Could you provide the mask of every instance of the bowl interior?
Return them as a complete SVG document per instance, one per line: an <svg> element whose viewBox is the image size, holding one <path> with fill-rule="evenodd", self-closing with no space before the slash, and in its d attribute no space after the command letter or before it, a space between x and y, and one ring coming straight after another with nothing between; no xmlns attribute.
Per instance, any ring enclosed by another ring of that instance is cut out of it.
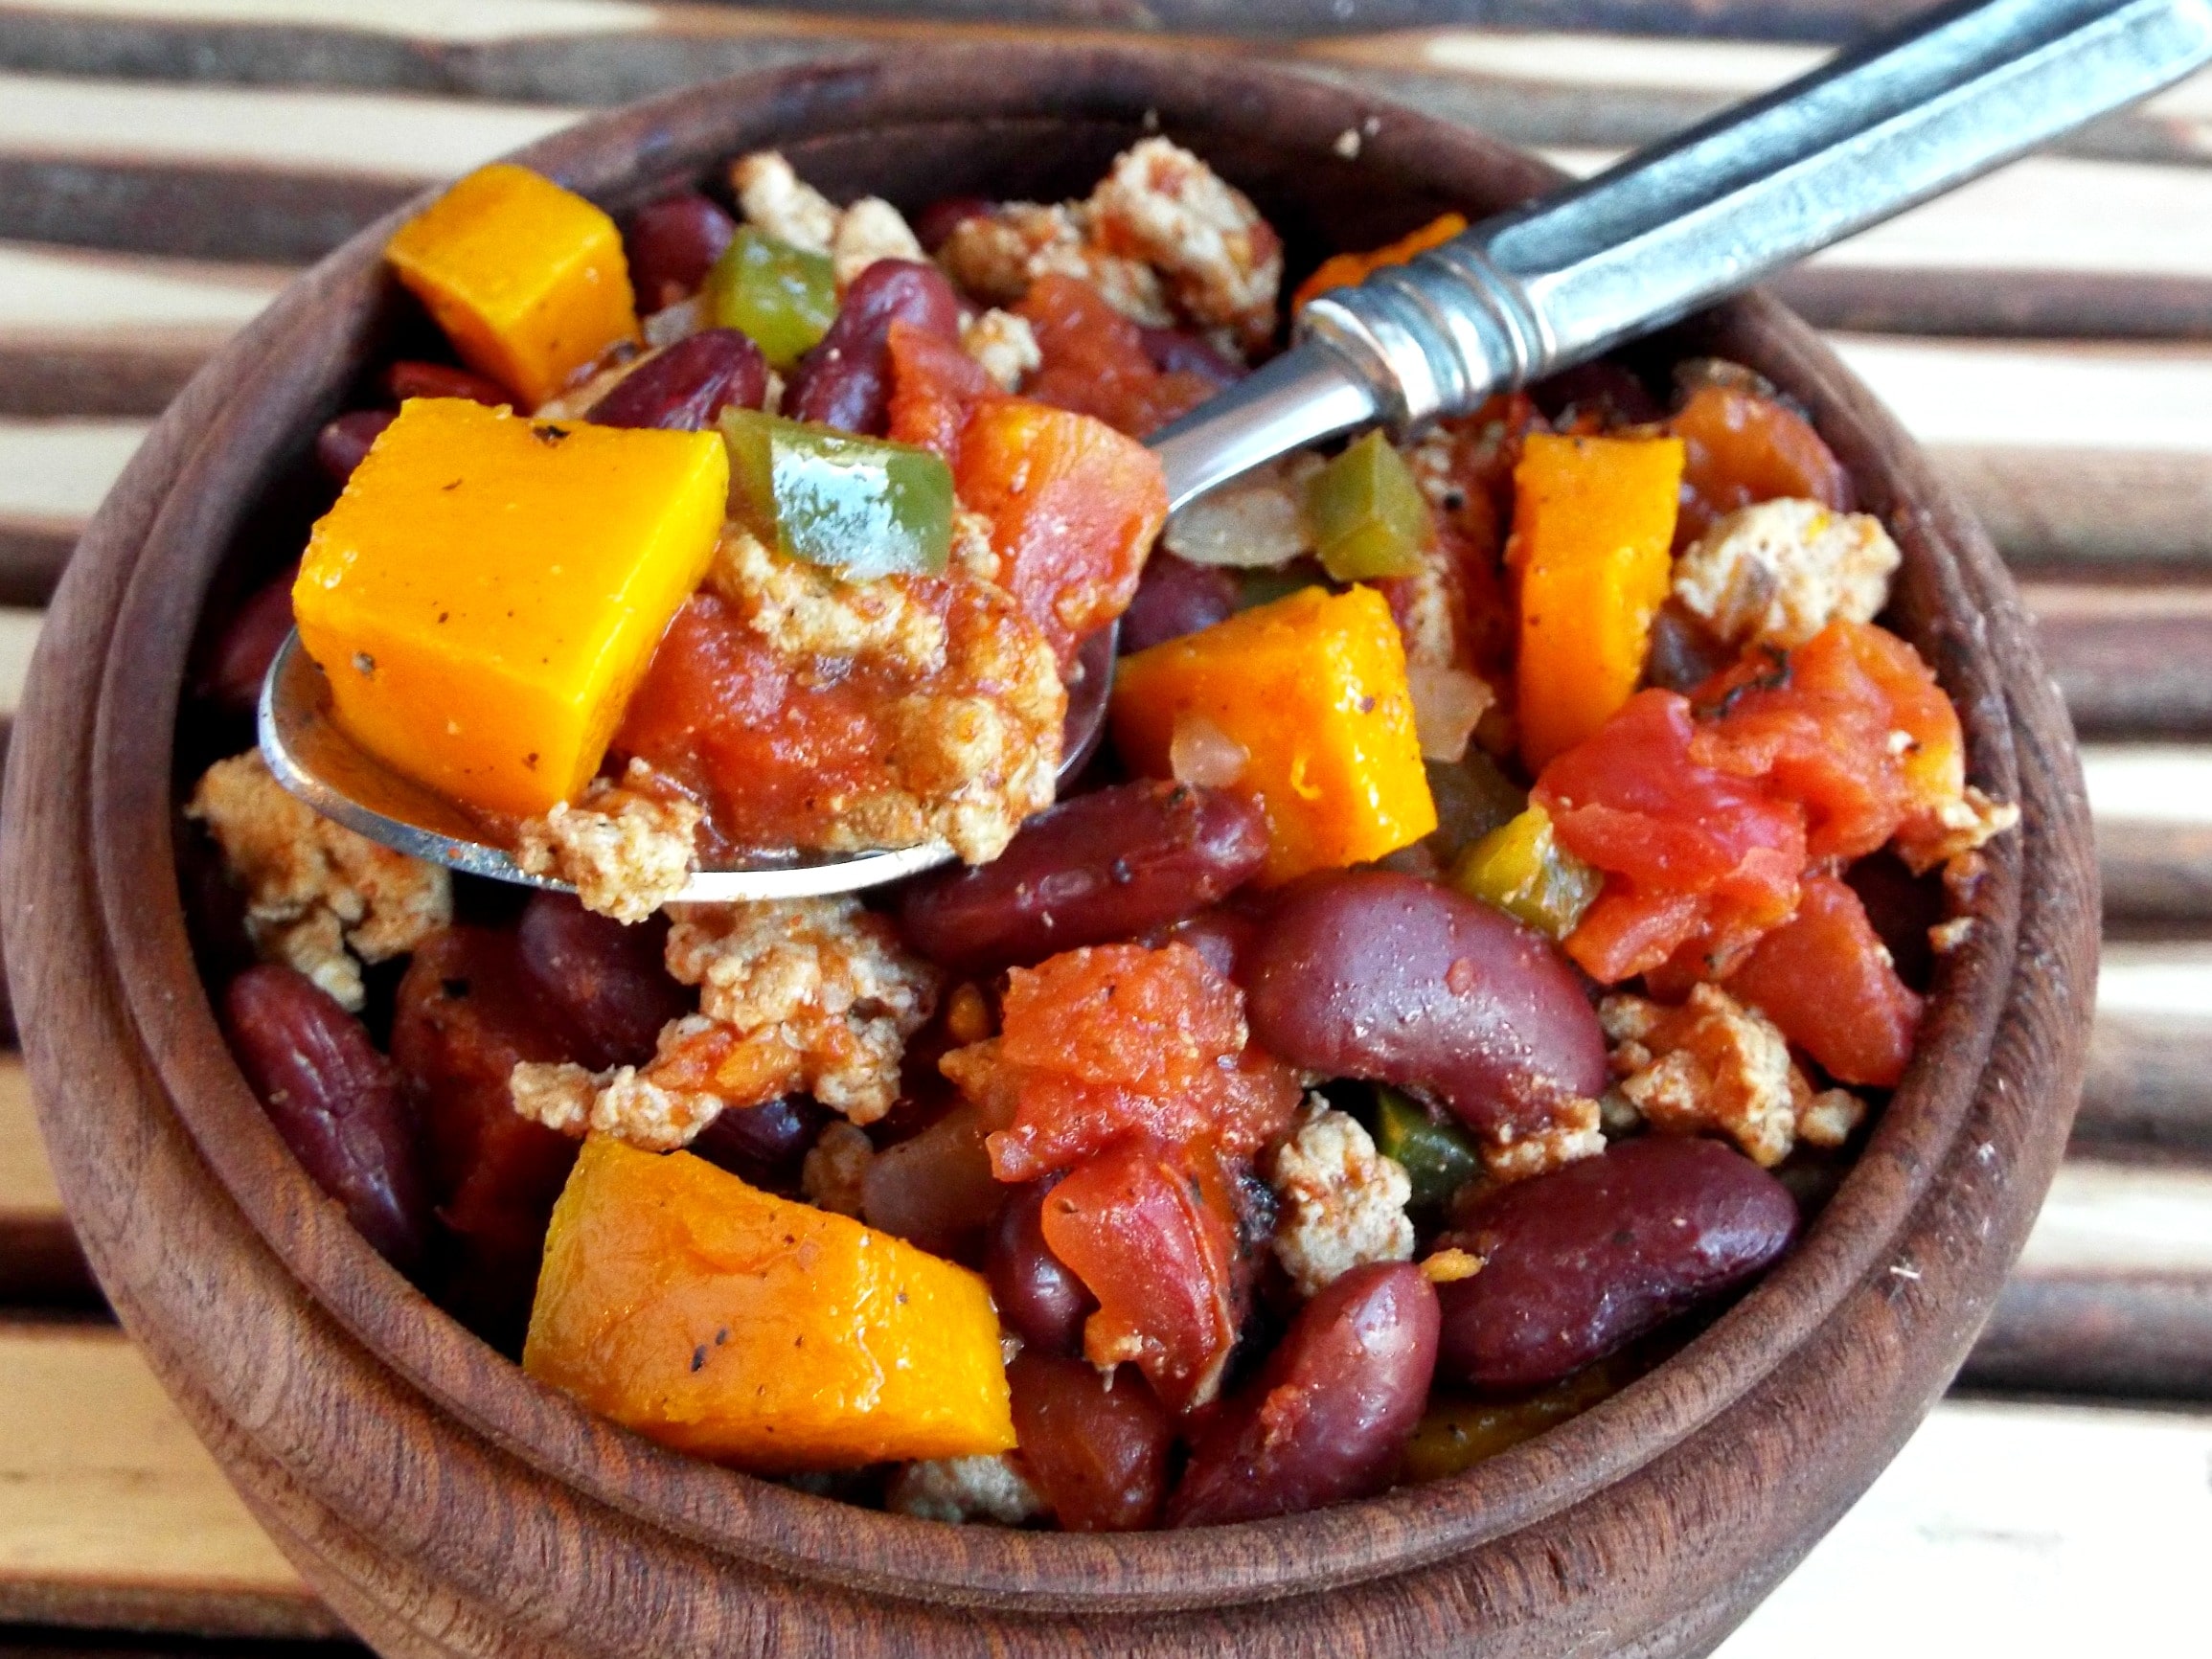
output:
<svg viewBox="0 0 2212 1659"><path fill-rule="evenodd" d="M389 224L371 229L316 268L206 371L225 385L219 420L173 438L188 450L122 602L104 695L95 790L116 843L94 851L125 989L171 1103L239 1208L316 1305L443 1413L569 1488L728 1557L885 1594L941 1599L1006 1594L1037 1607L1138 1607L1266 1598L1412 1568L1479 1544L1583 1499L1676 1445L1760 1382L1879 1266L1958 1133L1990 1050L2019 898L2018 851L1998 850L1976 906L1986 924L1942 967L1919 1056L1850 1176L1791 1259L1673 1359L1599 1408L1456 1479L1351 1506L1212 1533L1201 1549L1174 1534L1094 1538L949 1528L851 1509L669 1453L541 1388L435 1308L375 1256L308 1184L230 1061L193 967L175 889L148 892L130 871L170 863L172 803L204 762L247 739L175 716L196 619L294 557L323 498L308 471L310 438L385 359L425 339L426 324L383 275L377 254ZM771 143L832 196L881 193L909 211L951 193L1051 200L1085 193L1116 152L1152 129L1191 146L1252 196L1285 237L1292 279L1329 251L1376 245L1452 208L1475 216L1521 198L1555 176L1539 164L1472 134L1285 75L1142 52L1008 48L937 53L707 85L596 119L520 157L621 214L677 185L715 180L727 157ZM1990 554L1948 509L1909 443L1805 330L1765 301L1730 305L1640 349L1657 358L1712 351L1749 363L1802 401L1903 545L1907 562L1890 620L1934 663L1966 720L1974 781L2017 799L2005 691L1976 625L1975 582L1995 569ZM1344 132L1361 133L1356 156L1338 153Z"/></svg>

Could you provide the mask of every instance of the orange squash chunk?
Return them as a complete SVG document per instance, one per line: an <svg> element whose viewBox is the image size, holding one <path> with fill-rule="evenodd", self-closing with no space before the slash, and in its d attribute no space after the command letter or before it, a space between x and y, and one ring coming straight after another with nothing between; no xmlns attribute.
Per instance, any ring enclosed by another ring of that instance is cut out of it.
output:
<svg viewBox="0 0 2212 1659"><path fill-rule="evenodd" d="M526 1371L610 1419L679 1450L764 1473L1002 1452L1015 1445L995 1311L980 1276L850 1218L760 1192L690 1153L652 1154L598 1136L587 1141L554 1213L522 1360Z"/></svg>
<svg viewBox="0 0 2212 1659"><path fill-rule="evenodd" d="M1516 510L1507 557L1517 578L1519 626L1517 698L1522 758L1533 774L1559 754L1594 734L1634 693L1646 664L1652 620L1669 591L1673 534L1683 465L1683 444L1675 439L1608 439L1530 434L1515 471Z"/></svg>
<svg viewBox="0 0 2212 1659"><path fill-rule="evenodd" d="M1275 885L1315 869L1336 868L1380 857L1428 833L1438 823L1417 739L1402 639L1385 599L1372 587L1356 586L1338 595L1311 587L1120 661L1110 713L1116 747L1131 768L1150 776L1172 777L1179 729L1186 746L1196 736L1219 757L1243 751L1234 777L1216 773L1203 779L1255 800L1268 823L1270 844L1261 881Z"/></svg>
<svg viewBox="0 0 2212 1659"><path fill-rule="evenodd" d="M1468 229L1468 220L1458 213L1447 213L1393 242L1363 252L1335 254L1325 260L1295 290L1291 303L1292 312L1301 311L1311 300L1333 289L1357 284L1380 269L1408 263L1419 255L1442 244Z"/></svg>
<svg viewBox="0 0 2212 1659"><path fill-rule="evenodd" d="M392 767L465 805L517 817L542 813L590 781L628 699L672 617L702 578L721 528L729 480L727 455L719 435L533 421L463 399L412 399L376 442L335 505L314 528L292 595L302 645L329 675L337 721L356 742Z"/></svg>
<svg viewBox="0 0 2212 1659"><path fill-rule="evenodd" d="M385 253L401 282L422 301L468 366L500 381L534 405L545 401L612 347L640 337L620 230L597 206L522 167L501 163L468 173L394 235Z"/></svg>

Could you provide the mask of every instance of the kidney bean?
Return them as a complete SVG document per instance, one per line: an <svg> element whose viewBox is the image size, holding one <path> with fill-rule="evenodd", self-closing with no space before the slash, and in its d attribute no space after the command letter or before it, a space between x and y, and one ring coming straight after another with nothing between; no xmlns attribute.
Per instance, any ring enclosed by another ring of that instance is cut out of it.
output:
<svg viewBox="0 0 2212 1659"><path fill-rule="evenodd" d="M1236 383L1250 372L1198 335L1172 328L1145 328L1140 330L1144 350L1155 369L1163 374L1184 373L1196 375L1218 389Z"/></svg>
<svg viewBox="0 0 2212 1659"><path fill-rule="evenodd" d="M1169 1526L1218 1525L1300 1511L1374 1493L1389 1482L1402 1448L1420 1420L1436 1362L1439 1327L1437 1293L1412 1263L1372 1263L1351 1269L1302 1307L1256 1380L1231 1399L1197 1443L1166 1511Z"/></svg>
<svg viewBox="0 0 2212 1659"><path fill-rule="evenodd" d="M949 239L959 224L971 217L987 216L994 211L992 201L976 196L952 196L938 199L924 207L912 222L917 239L925 251L934 256Z"/></svg>
<svg viewBox="0 0 2212 1659"><path fill-rule="evenodd" d="M507 1085L517 1061L571 1059L557 1013L523 968L514 928L457 925L434 934L415 950L398 989L389 1051L417 1102L432 1195L452 1250L437 1300L486 1339L512 1352L525 1329L550 1213L577 1157L579 1143L516 1113Z"/></svg>
<svg viewBox="0 0 2212 1659"><path fill-rule="evenodd" d="M1003 1203L991 1229L985 1251L985 1275L1003 1323L1034 1351L1056 1354L1072 1354L1080 1352L1083 1323L1097 1303L1071 1271L1054 1255L1042 1232L1042 1207L1051 1183L1038 1182L1015 1189Z"/></svg>
<svg viewBox="0 0 2212 1659"><path fill-rule="evenodd" d="M256 709L263 680L276 653L294 625L291 592L299 569L296 561L246 599L232 617L210 652L200 681L201 694L219 708L232 714L250 714Z"/></svg>
<svg viewBox="0 0 2212 1659"><path fill-rule="evenodd" d="M516 932L522 969L564 1019L575 1059L593 1070L644 1062L652 1056L661 1027L692 1010L693 997L667 973L662 960L668 923L664 915L631 926L588 911L570 894L537 893L525 905Z"/></svg>
<svg viewBox="0 0 2212 1659"><path fill-rule="evenodd" d="M414 1131L403 1102L399 1070L374 1045L362 1024L303 975L286 966L264 965L249 968L233 979L223 997L223 1024L234 1053L280 1135L314 1183L344 1209L352 1224L376 1250L403 1270L420 1261L429 1234L430 1213Z"/></svg>
<svg viewBox="0 0 2212 1659"><path fill-rule="evenodd" d="M1121 620L1118 652L1126 655L1197 631L1224 620L1236 611L1239 589L1235 579L1223 569L1197 564L1157 549L1148 559L1132 601Z"/></svg>
<svg viewBox="0 0 2212 1659"><path fill-rule="evenodd" d="M1562 1100L1599 1095L1608 1080L1605 1040L1571 966L1552 942L1489 906L1411 875L1375 871L1333 874L1292 888L1265 922L1243 964L1251 1034L1265 1049L1289 1063L1334 1076L1383 1081L1448 1107L1479 1132L1541 1130Z"/></svg>
<svg viewBox="0 0 2212 1659"><path fill-rule="evenodd" d="M1700 621L1672 598L1663 603L1653 617L1644 683L1688 695L1737 660L1737 653L1706 629Z"/></svg>
<svg viewBox="0 0 2212 1659"><path fill-rule="evenodd" d="M688 1150L756 1185L775 1187L788 1183L832 1114L808 1096L793 1096L719 1113L693 1142Z"/></svg>
<svg viewBox="0 0 2212 1659"><path fill-rule="evenodd" d="M646 205L631 216L624 237L629 271L641 313L648 315L687 299L700 287L708 271L735 238L737 223L718 203L696 192L683 192Z"/></svg>
<svg viewBox="0 0 2212 1659"><path fill-rule="evenodd" d="M1155 948L1170 943L1182 943L1197 950L1219 974L1242 986L1243 960L1258 933L1259 924L1253 917L1217 905L1144 937L1144 943Z"/></svg>
<svg viewBox="0 0 2212 1659"><path fill-rule="evenodd" d="M1021 1460L1063 1530L1074 1532L1128 1531L1153 1526L1165 1494L1174 1430L1168 1415L1135 1368L1124 1365L1106 1376L1085 1361L1029 1349L1007 1367L1013 1415Z"/></svg>
<svg viewBox="0 0 2212 1659"><path fill-rule="evenodd" d="M592 423L619 427L693 431L708 429L725 407L760 408L764 403L768 379L768 366L757 344L737 330L707 330L674 343L625 375L586 412L585 419Z"/></svg>
<svg viewBox="0 0 2212 1659"><path fill-rule="evenodd" d="M333 481L344 486L380 434L398 417L390 410L354 411L335 418L318 432L313 452L319 467Z"/></svg>
<svg viewBox="0 0 2212 1659"><path fill-rule="evenodd" d="M1620 363L1600 358L1572 367L1529 387L1529 396L1542 415L1556 422L1578 415L1597 418L1606 427L1656 421L1666 412L1640 377Z"/></svg>
<svg viewBox="0 0 2212 1659"><path fill-rule="evenodd" d="M513 406L515 397L490 378L463 369L417 360L399 360L391 365L379 379L382 388L395 403L413 398L463 398L491 407Z"/></svg>
<svg viewBox="0 0 2212 1659"><path fill-rule="evenodd" d="M1073 797L1030 819L995 862L928 875L905 888L899 916L906 939L921 953L963 972L1033 962L1070 948L1131 937L1190 915L1242 884L1257 871L1267 851L1265 822L1254 804L1220 790L1143 779Z"/></svg>
<svg viewBox="0 0 2212 1659"><path fill-rule="evenodd" d="M880 260L865 268L843 294L837 314L823 339L801 357L792 374L782 410L787 416L878 437L886 430L890 375L888 330L899 319L950 340L958 339L960 302L948 280L933 265L911 261Z"/></svg>
<svg viewBox="0 0 2212 1659"><path fill-rule="evenodd" d="M1913 990L1926 993L1933 977L1934 954L1927 930L1944 919L1945 900L1940 878L1932 875L1916 877L1896 854L1883 851L1858 861L1847 870L1843 878L1860 899L1872 926L1890 954L1899 976Z"/></svg>
<svg viewBox="0 0 2212 1659"><path fill-rule="evenodd" d="M937 1255L967 1261L977 1260L985 1234L1005 1197L1006 1189L993 1179L984 1141L992 1127L972 1104L961 1104L915 1135L881 1150L869 1163L861 1190L864 1220Z"/></svg>
<svg viewBox="0 0 2212 1659"><path fill-rule="evenodd" d="M1651 1134L1479 1198L1441 1242L1484 1258L1481 1272L1442 1286L1443 1329L1439 1375L1486 1391L1527 1390L1550 1383L1648 1333L1696 1304L1723 1292L1761 1273L1788 1248L1798 1227L1797 1208L1777 1179L1719 1141Z"/></svg>

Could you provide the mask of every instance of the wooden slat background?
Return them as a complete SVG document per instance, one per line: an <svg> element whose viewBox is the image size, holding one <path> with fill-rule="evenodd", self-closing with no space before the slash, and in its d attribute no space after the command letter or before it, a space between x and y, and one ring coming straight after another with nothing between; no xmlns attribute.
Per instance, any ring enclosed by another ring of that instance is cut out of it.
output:
<svg viewBox="0 0 2212 1659"><path fill-rule="evenodd" d="M2212 1540L2212 75L1812 261L1777 284L1889 400L1988 524L2016 570L2080 731L2105 875L2108 943L2089 1081L2069 1160L1964 1381L1867 1499L1722 1651L1732 1659L1895 1651L2201 1653L2192 1572ZM984 39L1041 18L1054 37L1179 35L1174 49L1248 54L1500 133L1580 171L1788 78L1909 6L1902 0L940 0L924 25L889 0L821 3L812 14L613 0L0 0L0 720L13 710L43 604L83 523L160 407L301 266L413 192L599 108L695 80L917 37ZM258 1534L110 1322L77 1255L37 1145L20 1062L0 1054L0 1651L235 1652L158 1631L250 1637L255 1655L335 1654L336 1626Z"/></svg>

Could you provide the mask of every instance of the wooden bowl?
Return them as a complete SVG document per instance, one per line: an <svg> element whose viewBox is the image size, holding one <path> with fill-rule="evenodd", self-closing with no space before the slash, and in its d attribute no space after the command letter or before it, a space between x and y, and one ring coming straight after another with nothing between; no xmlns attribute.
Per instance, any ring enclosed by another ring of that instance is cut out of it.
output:
<svg viewBox="0 0 2212 1659"><path fill-rule="evenodd" d="M965 1653L1429 1652L1477 1644L1497 1654L1700 1652L1746 1612L1869 1483L1948 1383L1988 1310L2058 1161L2082 1076L2099 908L2072 735L2003 569L1902 431L1803 325L1755 296L1679 330L1672 346L1746 361L1800 398L1906 552L1893 619L1936 667L1964 716L1975 782L2025 808L2024 832L1996 841L1970 943L1943 965L1918 1057L1843 1187L1790 1260L1675 1358L1591 1412L1454 1480L1296 1517L1197 1534L1084 1536L946 1527L853 1509L668 1453L544 1389L439 1312L372 1253L293 1163L227 1055L188 950L171 849L180 681L203 602L285 520L265 500L405 314L378 262L389 223L368 231L307 274L197 377L158 423L88 531L48 622L17 737L6 801L5 933L46 1136L84 1248L127 1328L280 1545L336 1611L387 1654ZM1295 271L1331 247L1372 245L1450 207L1489 212L1550 182L1550 170L1479 136L1280 73L1160 52L1005 48L898 55L709 84L593 120L520 158L621 212L770 143L833 193L881 193L909 207L950 193L1054 198L1083 191L1112 154L1155 126L1209 156L1284 229Z"/></svg>

